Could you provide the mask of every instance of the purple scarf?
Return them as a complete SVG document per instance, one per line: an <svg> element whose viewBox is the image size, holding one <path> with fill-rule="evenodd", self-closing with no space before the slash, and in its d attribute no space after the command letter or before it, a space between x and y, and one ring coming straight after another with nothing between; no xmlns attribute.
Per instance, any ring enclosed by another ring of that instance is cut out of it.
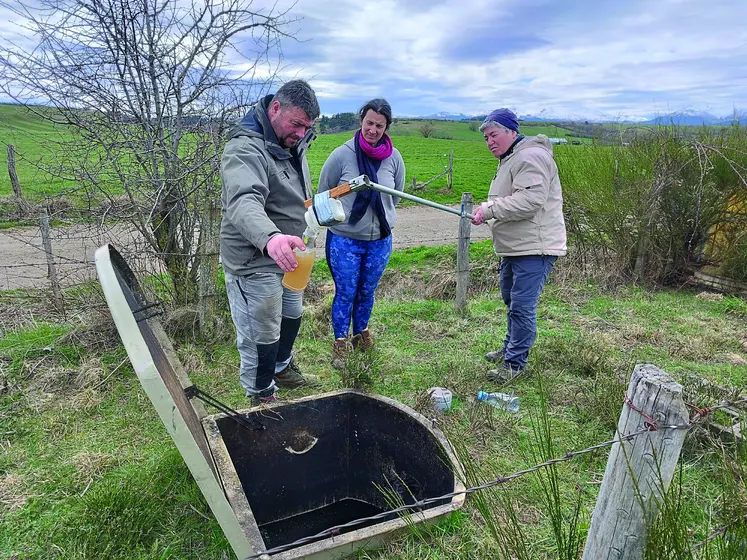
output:
<svg viewBox="0 0 747 560"><path fill-rule="evenodd" d="M391 156L393 149L392 141L385 133L376 146L372 146L363 138L360 129L355 132L355 150L358 167L361 174L366 174L372 182L378 183L377 173L382 161ZM355 225L365 214L368 208L372 208L379 221L380 239L388 237L391 233L391 228L388 223L381 198L381 193L372 189L367 189L357 193L349 219L350 224Z"/></svg>

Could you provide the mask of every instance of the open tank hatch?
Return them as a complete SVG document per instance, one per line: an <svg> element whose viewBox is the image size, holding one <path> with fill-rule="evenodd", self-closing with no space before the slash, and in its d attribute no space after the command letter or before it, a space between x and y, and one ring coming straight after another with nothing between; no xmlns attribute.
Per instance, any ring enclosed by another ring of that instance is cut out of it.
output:
<svg viewBox="0 0 747 560"><path fill-rule="evenodd" d="M123 257L109 244L96 251L96 265L99 279L113 318L138 378L193 476L239 560L272 548L288 545L302 538L304 542L272 555L273 560L344 558L362 548L377 547L394 533L414 523L430 522L463 506L465 488L459 478L459 465L445 437L425 417L389 398L348 389L294 400L279 405L237 411L242 415L262 422L267 429L253 430L238 424L225 414L208 415L200 401L194 397L194 389L156 315L157 303L149 301ZM419 511L387 515L382 518L349 527L321 537L310 538L331 527L452 492L458 495L432 502Z"/></svg>
<svg viewBox="0 0 747 560"><path fill-rule="evenodd" d="M442 444L413 411L390 399L352 391L340 391L298 400L272 408L272 412L251 412L251 416L261 418L268 428L262 432L249 430L222 414L204 419L211 449L221 449L221 442L236 474L234 482L243 490L267 549L286 544L334 526L387 511L397 506L454 492L455 481L452 463ZM342 533L396 518L396 513L381 519L346 529ZM451 503L450 498L427 504L427 510Z"/></svg>

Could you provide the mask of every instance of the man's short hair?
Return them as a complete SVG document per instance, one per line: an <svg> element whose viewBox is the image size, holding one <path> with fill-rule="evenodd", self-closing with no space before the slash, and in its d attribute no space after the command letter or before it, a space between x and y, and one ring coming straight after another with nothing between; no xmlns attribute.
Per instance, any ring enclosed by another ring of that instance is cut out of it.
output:
<svg viewBox="0 0 747 560"><path fill-rule="evenodd" d="M279 88L272 101L278 101L281 107L285 108L292 107L297 107L302 109L307 115L309 119L316 120L320 114L320 107L314 91L306 81L298 79L289 81Z"/></svg>

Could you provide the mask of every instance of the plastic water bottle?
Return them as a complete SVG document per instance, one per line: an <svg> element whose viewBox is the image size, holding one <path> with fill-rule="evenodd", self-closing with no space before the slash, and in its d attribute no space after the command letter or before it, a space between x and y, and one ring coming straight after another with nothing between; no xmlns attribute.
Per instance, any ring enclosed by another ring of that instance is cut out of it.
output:
<svg viewBox="0 0 747 560"><path fill-rule="evenodd" d="M513 395L495 392L496 393L488 393L480 390L477 394L477 400L480 402L485 402L494 407L503 409L509 411L507 412L515 413L519 411L519 398Z"/></svg>

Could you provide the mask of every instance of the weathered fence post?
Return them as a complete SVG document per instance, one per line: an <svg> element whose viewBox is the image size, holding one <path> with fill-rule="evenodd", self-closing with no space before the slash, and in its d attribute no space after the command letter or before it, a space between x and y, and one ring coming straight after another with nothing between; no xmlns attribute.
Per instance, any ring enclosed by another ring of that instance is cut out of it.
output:
<svg viewBox="0 0 747 560"><path fill-rule="evenodd" d="M453 178L453 150L451 150L449 156L448 172L447 179L447 186L448 190L452 190Z"/></svg>
<svg viewBox="0 0 747 560"><path fill-rule="evenodd" d="M582 560L595 560L600 558L638 560L643 558L649 529L658 513L660 503L673 477L687 430L665 428L644 433L622 443L615 443L612 447L592 518ZM639 364L634 367L627 394L634 407L642 411L645 415L626 404L622 410L617 429L617 438L645 429L648 414L659 426L684 425L688 424L688 414L682 398L682 386L660 369L650 364Z"/></svg>
<svg viewBox="0 0 747 560"><path fill-rule="evenodd" d="M472 193L465 191L462 195L461 204L462 216L459 223L459 230L457 254L456 300L456 307L462 313L466 308L469 283L469 253L471 229L471 220L463 214L470 214L471 215L473 203Z"/></svg>
<svg viewBox="0 0 747 560"><path fill-rule="evenodd" d="M19 208L19 211L22 216L28 214L30 210L29 204L25 200L22 194L21 186L17 175L15 163L15 154L16 152L14 144L7 144L7 159L8 171L12 188Z"/></svg>
<svg viewBox="0 0 747 560"><path fill-rule="evenodd" d="M216 290L219 246L220 213L215 200L208 200L205 204L201 224L201 233L202 243L200 256L198 314L200 334L204 339L211 336L217 315Z"/></svg>
<svg viewBox="0 0 747 560"><path fill-rule="evenodd" d="M60 313L64 313L64 307L62 295L53 254L52 250L50 225L49 218L46 208L42 212L40 218L40 225L43 247L45 252L48 269L48 275L50 280L53 296L55 306Z"/></svg>

